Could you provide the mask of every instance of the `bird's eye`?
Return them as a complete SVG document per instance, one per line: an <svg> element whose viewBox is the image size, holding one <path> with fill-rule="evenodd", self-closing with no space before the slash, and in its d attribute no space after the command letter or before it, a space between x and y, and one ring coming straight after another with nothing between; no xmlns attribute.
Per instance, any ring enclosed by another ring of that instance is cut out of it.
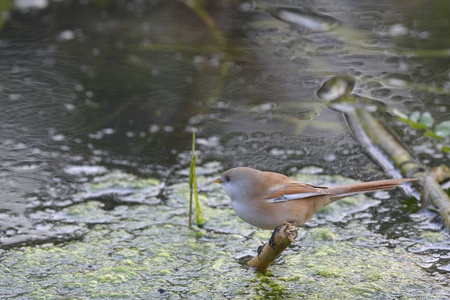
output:
<svg viewBox="0 0 450 300"><path fill-rule="evenodd" d="M225 176L225 180L226 182L230 182L231 180L232 179L228 176Z"/></svg>

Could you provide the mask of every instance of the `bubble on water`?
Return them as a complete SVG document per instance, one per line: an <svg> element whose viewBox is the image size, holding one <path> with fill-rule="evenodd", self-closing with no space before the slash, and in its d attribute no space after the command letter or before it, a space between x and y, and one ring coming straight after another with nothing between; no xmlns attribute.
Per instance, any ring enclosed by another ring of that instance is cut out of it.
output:
<svg viewBox="0 0 450 300"><path fill-rule="evenodd" d="M92 49L92 54L95 56L99 56L101 53L100 49L96 48Z"/></svg>
<svg viewBox="0 0 450 300"><path fill-rule="evenodd" d="M11 170L18 171L26 171L24 172L31 171L35 171L43 167L44 163L40 162L33 162L25 161L23 162L18 162L10 166Z"/></svg>
<svg viewBox="0 0 450 300"><path fill-rule="evenodd" d="M277 8L273 8L271 11L273 15L280 19L292 24L298 25L311 31L319 32L324 31L328 31L332 29L337 26L338 22L334 19L328 16L316 14L307 13L298 8L294 7L281 7Z"/></svg>
<svg viewBox="0 0 450 300"><path fill-rule="evenodd" d="M374 191L373 197L377 199L383 200L390 199L391 197L389 193L390 192L384 191L376 191L375 193Z"/></svg>
<svg viewBox="0 0 450 300"><path fill-rule="evenodd" d="M408 34L409 33L409 29L405 26L402 24L393 24L395 25L391 25L388 29L389 35L392 36L396 37L399 36L404 36Z"/></svg>
<svg viewBox="0 0 450 300"><path fill-rule="evenodd" d="M172 132L174 131L174 127L167 125L166 124L163 128L164 131L167 132Z"/></svg>
<svg viewBox="0 0 450 300"><path fill-rule="evenodd" d="M21 94L9 94L9 99L13 101L16 101L20 99L21 98Z"/></svg>
<svg viewBox="0 0 450 300"><path fill-rule="evenodd" d="M157 124L152 124L151 126L150 124L149 131L151 133L155 133L159 131L160 130L160 126Z"/></svg>
<svg viewBox="0 0 450 300"><path fill-rule="evenodd" d="M198 138L196 139L196 143L199 145L201 145L209 147L218 147L219 145L219 141L218 137L214 136L206 138Z"/></svg>
<svg viewBox="0 0 450 300"><path fill-rule="evenodd" d="M108 135L114 134L115 132L115 130L111 128L107 128L103 129L103 132Z"/></svg>
<svg viewBox="0 0 450 300"><path fill-rule="evenodd" d="M275 156L279 156L285 154L285 150L277 148L273 148L271 149L270 149L268 153L271 155Z"/></svg>
<svg viewBox="0 0 450 300"><path fill-rule="evenodd" d="M15 8L22 11L36 10L45 9L48 5L48 0L14 0L13 3Z"/></svg>
<svg viewBox="0 0 450 300"><path fill-rule="evenodd" d="M330 161L335 161L337 158L338 157L334 154L328 154L324 156L324 159L327 161L332 162Z"/></svg>
<svg viewBox="0 0 450 300"><path fill-rule="evenodd" d="M106 168L102 166L93 166L73 165L69 165L64 168L65 172L72 175L96 175L103 174L107 172Z"/></svg>
<svg viewBox="0 0 450 300"><path fill-rule="evenodd" d="M75 35L73 31L71 30L65 30L58 34L58 39L62 41L69 41L74 39L75 37Z"/></svg>
<svg viewBox="0 0 450 300"><path fill-rule="evenodd" d="M246 2L242 2L239 7L241 11L248 12L246 11L251 11L255 9L256 3Z"/></svg>
<svg viewBox="0 0 450 300"><path fill-rule="evenodd" d="M204 62L205 62L205 57L200 55L198 55L194 57L194 63L196 64L200 64Z"/></svg>
<svg viewBox="0 0 450 300"><path fill-rule="evenodd" d="M386 84L391 86L398 87L405 87L407 86L407 82L401 79L395 78L389 78L386 82Z"/></svg>
<svg viewBox="0 0 450 300"><path fill-rule="evenodd" d="M74 111L76 108L76 106L72 104L68 103L64 105L67 110L70 111Z"/></svg>
<svg viewBox="0 0 450 300"><path fill-rule="evenodd" d="M319 174L323 173L324 169L319 167L311 166L303 168L299 171L299 173L306 174L310 174L312 175Z"/></svg>
<svg viewBox="0 0 450 300"><path fill-rule="evenodd" d="M65 136L62 134L54 134L56 135L52 135L52 140L57 141L63 141L65 140Z"/></svg>
<svg viewBox="0 0 450 300"><path fill-rule="evenodd" d="M92 139L98 139L98 140L103 138L104 133L101 131L99 131L95 133L88 134L88 137Z"/></svg>
<svg viewBox="0 0 450 300"><path fill-rule="evenodd" d="M278 105L278 104L274 102L266 102L268 103L264 103L256 105L252 105L251 109L249 109L253 112L262 112L271 110L279 106Z"/></svg>

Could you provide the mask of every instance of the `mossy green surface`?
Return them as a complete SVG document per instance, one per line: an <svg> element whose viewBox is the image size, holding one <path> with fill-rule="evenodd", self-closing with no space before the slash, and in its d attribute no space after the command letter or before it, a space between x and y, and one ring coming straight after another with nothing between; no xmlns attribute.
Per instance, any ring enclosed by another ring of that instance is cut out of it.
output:
<svg viewBox="0 0 450 300"><path fill-rule="evenodd" d="M447 237L441 232L426 231L421 234L421 238L427 241L432 242L442 242L447 240Z"/></svg>
<svg viewBox="0 0 450 300"><path fill-rule="evenodd" d="M105 222L92 224L83 239L59 244L48 244L10 249L2 253L0 264L0 297L11 299L262 299L384 299L397 298L444 299L450 297L448 287L420 267L420 256L407 252L403 247L389 248L381 246L385 238L370 231L357 220L349 222L346 226L322 225L307 229L301 229L297 242L285 251L266 273L259 273L248 269L238 257L254 250L270 236L270 232L256 229L238 219L227 203L227 198L219 186L209 184L214 177L199 176L200 189L203 212L209 220L203 229L190 230L187 225L188 183L182 183L167 187L167 200L157 204L119 205L109 210L102 209L102 203L92 200L70 206L59 212L70 222L88 222L91 218ZM104 194L114 193L113 184L105 184L103 189L94 181L95 188ZM146 185L135 181L130 191L141 194ZM351 200L353 212L364 204ZM335 179L319 176L325 184ZM332 209L324 214L335 213Z"/></svg>

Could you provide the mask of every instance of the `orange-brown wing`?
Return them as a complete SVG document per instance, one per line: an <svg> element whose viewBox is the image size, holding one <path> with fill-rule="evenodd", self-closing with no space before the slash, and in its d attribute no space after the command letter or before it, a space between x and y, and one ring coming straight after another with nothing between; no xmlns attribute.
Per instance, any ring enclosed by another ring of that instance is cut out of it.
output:
<svg viewBox="0 0 450 300"><path fill-rule="evenodd" d="M265 197L268 201L273 202L280 202L294 200L302 199L306 198L320 195L329 194L326 189L328 188L321 187L317 187L310 184L297 182L293 182L291 183L269 192Z"/></svg>

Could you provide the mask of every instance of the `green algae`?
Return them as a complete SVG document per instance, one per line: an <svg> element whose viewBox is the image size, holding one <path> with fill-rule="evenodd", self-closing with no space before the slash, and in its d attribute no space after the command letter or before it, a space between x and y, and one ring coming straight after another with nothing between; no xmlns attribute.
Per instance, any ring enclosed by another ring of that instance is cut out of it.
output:
<svg viewBox="0 0 450 300"><path fill-rule="evenodd" d="M93 199L70 206L59 212L69 220L76 222L87 222L91 219L109 221L102 223L93 223L82 240L56 244L49 243L38 246L15 248L3 252L0 264L0 297L19 299L174 299L182 298L193 299L300 299L330 299L371 298L383 299L399 297L412 298L442 299L448 297L448 289L418 266L421 258L400 247L390 248L379 246L384 240L383 236L372 233L357 220L349 222L346 226L337 227L332 224L303 229L296 243L286 250L267 272L261 273L250 270L237 258L243 254L253 251L270 236L270 232L253 228L238 218L227 203L227 198L219 186L209 184L214 177L199 176L200 201L205 204L203 213L209 218L203 229L189 230L187 223L188 214L187 197L189 189L187 183L174 184L168 188L167 200L157 205L120 205L108 210L103 209L103 204ZM107 183L104 175L96 184L97 191L104 194L114 193L116 184ZM353 211L364 207L364 197L342 204ZM339 183L338 179L318 175L315 179L322 184ZM141 193L146 187L140 182L129 188L122 183L122 188ZM320 220L333 213L333 206L330 211L323 212L315 220ZM341 211L337 201L335 208L340 215ZM102 180L104 191L98 184Z"/></svg>
<svg viewBox="0 0 450 300"><path fill-rule="evenodd" d="M425 240L431 242L442 242L447 240L447 238L442 232L438 232L426 231L427 232L423 232L420 237Z"/></svg>
<svg viewBox="0 0 450 300"><path fill-rule="evenodd" d="M334 240L336 236L335 235L329 228L315 228L310 231L310 234L312 238L318 241L329 241Z"/></svg>
<svg viewBox="0 0 450 300"><path fill-rule="evenodd" d="M95 177L93 181L88 185L91 190L104 190L110 188L138 189L146 189L150 187L158 186L160 183L160 181L154 178L139 178L134 175L125 173L119 170L115 170L102 176Z"/></svg>

